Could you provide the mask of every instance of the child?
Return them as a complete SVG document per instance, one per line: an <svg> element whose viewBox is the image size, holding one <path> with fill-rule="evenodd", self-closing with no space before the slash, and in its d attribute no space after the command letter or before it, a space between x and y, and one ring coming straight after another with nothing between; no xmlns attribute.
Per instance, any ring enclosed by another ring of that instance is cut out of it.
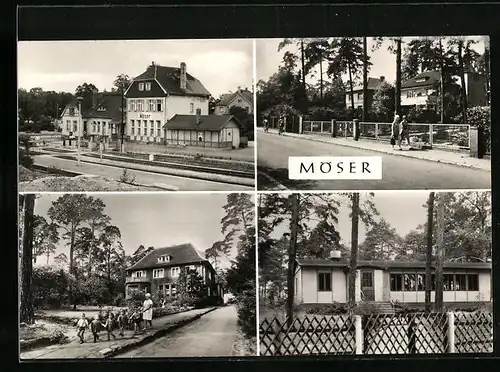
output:
<svg viewBox="0 0 500 372"><path fill-rule="evenodd" d="M80 344L84 343L84 333L86 329L89 325L85 315L83 312L82 315L80 319L78 320L77 324L77 328L78 330L77 335L80 339Z"/></svg>
<svg viewBox="0 0 500 372"><path fill-rule="evenodd" d="M104 325L105 330L106 328L108 341L110 340L110 336L114 337L112 338L115 339L116 339L116 337L112 332L115 327L115 318L113 313L111 312L109 312L106 322Z"/></svg>
<svg viewBox="0 0 500 372"><path fill-rule="evenodd" d="M139 308L135 308L133 313L131 317L131 319L134 329L134 334L137 333L140 328L142 321L142 313Z"/></svg>
<svg viewBox="0 0 500 372"><path fill-rule="evenodd" d="M124 329L128 326L129 322L128 315L124 309L122 309L120 314L118 318L118 324L120 328L120 331L119 335L123 337L124 335Z"/></svg>
<svg viewBox="0 0 500 372"><path fill-rule="evenodd" d="M99 340L99 336L98 333L104 325L101 323L100 316L98 315L96 315L90 325L90 328L92 332L94 340L93 342L95 343Z"/></svg>

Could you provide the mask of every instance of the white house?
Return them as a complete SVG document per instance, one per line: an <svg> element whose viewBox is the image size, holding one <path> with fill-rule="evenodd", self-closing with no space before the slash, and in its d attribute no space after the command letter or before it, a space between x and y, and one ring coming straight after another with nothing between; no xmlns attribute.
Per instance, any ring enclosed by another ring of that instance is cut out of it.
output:
<svg viewBox="0 0 500 372"><path fill-rule="evenodd" d="M441 72L433 69L432 71L425 71L403 82L401 86L401 106L407 106L424 107L428 109L435 109L439 107L440 88ZM468 106L482 106L487 104L487 94L485 81L485 77L478 73L465 73L465 84ZM460 78L457 76L453 76L456 84L460 85Z"/></svg>
<svg viewBox="0 0 500 372"><path fill-rule="evenodd" d="M397 301L409 304L425 303L425 278L426 262L392 261L359 261L357 266L355 292L357 301L361 300L382 302ZM302 304L332 303L336 302L343 303L348 302L348 281L349 261L338 258L328 260L320 259L298 259L295 274L295 303ZM454 263L444 263L443 272L444 289L443 294L444 303L487 302L491 300L491 263ZM432 302L435 298L435 290L430 293ZM434 288L434 273L432 280Z"/></svg>
<svg viewBox="0 0 500 372"><path fill-rule="evenodd" d="M235 93L222 94L220 101L216 106L214 114L219 115L228 115L230 112L230 108L235 107L240 107L245 110L250 114L254 113L253 112L254 100L253 93L247 89L242 89L239 86L238 89Z"/></svg>
<svg viewBox="0 0 500 372"><path fill-rule="evenodd" d="M179 68L162 66L158 65L153 62L145 72L135 78L125 92L127 103L127 116L126 135L129 140L160 143L164 137L163 125L176 114L187 115L208 115L210 94L198 79L187 73L186 64L182 62Z"/></svg>
<svg viewBox="0 0 500 372"><path fill-rule="evenodd" d="M369 77L367 84L367 92L368 96L367 99L367 103L368 107L371 107L373 102L373 97L380 84L385 81L385 77L381 76L380 78ZM354 109L363 109L363 85L359 84L353 87ZM347 108L351 108L351 94L349 88L346 93L345 100Z"/></svg>
<svg viewBox="0 0 500 372"><path fill-rule="evenodd" d="M60 121L61 130L62 136L85 136L93 140L102 139L107 141L119 133L122 116L122 97L120 92L100 92L94 91L92 96L84 97L80 104L76 101L69 104L63 110ZM80 105L82 113L79 111Z"/></svg>
<svg viewBox="0 0 500 372"><path fill-rule="evenodd" d="M241 124L236 117L229 115L176 115L164 125L165 137L165 144L169 144L220 148L223 147L231 147L238 148L240 145L240 132Z"/></svg>

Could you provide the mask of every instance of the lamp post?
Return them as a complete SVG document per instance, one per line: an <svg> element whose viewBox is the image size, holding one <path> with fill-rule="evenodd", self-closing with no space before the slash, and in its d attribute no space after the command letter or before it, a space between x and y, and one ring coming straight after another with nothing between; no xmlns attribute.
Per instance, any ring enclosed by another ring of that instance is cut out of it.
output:
<svg viewBox="0 0 500 372"><path fill-rule="evenodd" d="M81 103L83 99L83 97L79 97L81 96L77 97L79 114L78 126L77 130L78 130L77 149L77 158L78 166L80 163L80 147L81 133L80 135L81 129L82 112L81 109Z"/></svg>

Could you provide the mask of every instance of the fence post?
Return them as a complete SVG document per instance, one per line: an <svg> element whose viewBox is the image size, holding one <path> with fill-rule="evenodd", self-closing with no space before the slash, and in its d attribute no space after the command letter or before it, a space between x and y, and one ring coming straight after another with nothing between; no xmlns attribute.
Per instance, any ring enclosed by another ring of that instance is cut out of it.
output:
<svg viewBox="0 0 500 372"><path fill-rule="evenodd" d="M359 134L360 130L359 119L354 119L353 122L353 137L354 141L358 141L359 140L360 132Z"/></svg>
<svg viewBox="0 0 500 372"><path fill-rule="evenodd" d="M431 124L433 123L429 124L429 144L431 147L432 149L433 145L433 124Z"/></svg>
<svg viewBox="0 0 500 372"><path fill-rule="evenodd" d="M331 121L331 133L332 137L336 137L337 135L337 130L336 121L337 120L333 119Z"/></svg>
<svg viewBox="0 0 500 372"><path fill-rule="evenodd" d="M447 315L447 322L448 326L447 331L448 344L449 350L448 348L448 353L455 353L455 314L452 312L448 312Z"/></svg>
<svg viewBox="0 0 500 372"><path fill-rule="evenodd" d="M379 138L379 123L375 123L375 139L378 140Z"/></svg>
<svg viewBox="0 0 500 372"><path fill-rule="evenodd" d="M303 134L303 117L301 116L299 116L299 134Z"/></svg>
<svg viewBox="0 0 500 372"><path fill-rule="evenodd" d="M362 319L361 315L355 315L355 346L356 350L355 351L356 355L360 355L363 354L363 343L364 339L363 338Z"/></svg>
<svg viewBox="0 0 500 372"><path fill-rule="evenodd" d="M320 133L322 134L323 133L324 125L323 123L325 122L321 121L320 122Z"/></svg>

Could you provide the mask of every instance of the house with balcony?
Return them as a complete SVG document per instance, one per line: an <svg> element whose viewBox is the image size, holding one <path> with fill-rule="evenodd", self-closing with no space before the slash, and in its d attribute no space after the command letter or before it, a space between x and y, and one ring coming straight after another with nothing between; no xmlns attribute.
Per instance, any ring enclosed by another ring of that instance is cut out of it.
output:
<svg viewBox="0 0 500 372"><path fill-rule="evenodd" d="M379 78L368 77L367 92L368 96L367 101L368 109L372 106L373 101L373 97L380 84L385 81L384 75ZM363 84L358 84L353 87L354 103L354 109L363 109ZM349 108L351 107L351 94L349 89L348 89L345 97L346 107Z"/></svg>
<svg viewBox="0 0 500 372"><path fill-rule="evenodd" d="M355 286L355 293L356 301L371 301L383 303L398 302L414 306L425 303L425 287L426 261L378 261L360 260L357 264ZM297 259L295 273L295 303L300 304L315 304L348 303L349 261L341 258L340 252L333 251L330 259ZM443 268L443 300L445 304L457 304L464 305L491 301L491 284L492 266L491 262L445 262ZM435 267L433 263L432 268L432 281L431 302L435 300Z"/></svg>
<svg viewBox="0 0 500 372"><path fill-rule="evenodd" d="M100 140L107 142L115 138L119 134L122 120L122 96L120 92L98 92L95 90L91 96L83 97L80 103L76 100L67 105L64 109L61 116L60 121L61 134L66 137L81 136L96 142ZM79 110L81 105L81 113Z"/></svg>
<svg viewBox="0 0 500 372"><path fill-rule="evenodd" d="M207 300L211 303L220 305L223 301L224 292L222 286L216 282L215 271L210 262L201 256L192 244L188 243L179 245L157 248L152 251L132 266L126 269L127 273L125 286L127 299L133 290L139 290L153 295L158 294L167 299L174 299L177 294L177 281L182 270L194 270L202 278L203 290Z"/></svg>
<svg viewBox="0 0 500 372"><path fill-rule="evenodd" d="M187 73L186 63L182 62L179 67L162 66L152 62L145 72L134 78L125 92L127 104L127 121L125 134L128 140L152 143L163 143L165 138L164 124L176 115L209 115L209 101L210 93L197 78Z"/></svg>
<svg viewBox="0 0 500 372"><path fill-rule="evenodd" d="M439 110L441 72L436 69L431 71L425 71L403 82L401 86L401 107L421 107L430 110ZM487 101L488 95L486 90L485 77L479 73L469 72L465 74L465 84L468 107L487 105ZM460 76L452 76L458 92L461 85Z"/></svg>
<svg viewBox="0 0 500 372"><path fill-rule="evenodd" d="M250 114L253 114L254 98L252 92L246 88L243 89L239 86L236 92L232 93L227 93L222 95L218 104L216 105L214 113L216 115L229 115L231 107L239 107L245 110Z"/></svg>

